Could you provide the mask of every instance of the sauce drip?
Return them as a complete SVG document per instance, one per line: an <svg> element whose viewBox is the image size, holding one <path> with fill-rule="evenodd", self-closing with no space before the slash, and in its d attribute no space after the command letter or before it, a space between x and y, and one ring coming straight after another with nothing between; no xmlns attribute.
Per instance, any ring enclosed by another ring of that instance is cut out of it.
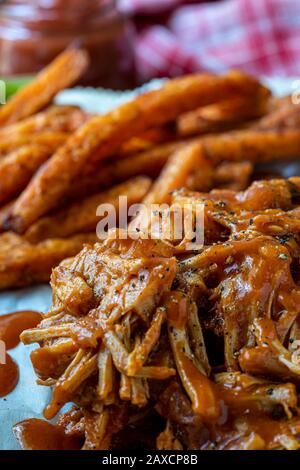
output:
<svg viewBox="0 0 300 470"><path fill-rule="evenodd" d="M198 370L194 363L188 356L185 351L185 344L177 339L177 343L173 347L175 354L178 369L184 371L184 377L185 385L192 402L193 411L204 419L211 419L216 420L220 415L221 411L219 399L215 385L209 378ZM188 317L188 301L184 294L178 290L165 296L165 303L169 327L177 329L177 335L181 331L183 336L185 336L185 327Z"/></svg>
<svg viewBox="0 0 300 470"><path fill-rule="evenodd" d="M6 360L5 364L0 364L0 397L4 397L14 390L18 382L19 376L19 370L17 365L10 356L6 353Z"/></svg>
<svg viewBox="0 0 300 470"><path fill-rule="evenodd" d="M165 296L165 303L167 310L167 314L168 322L173 326L179 328L183 328L187 322L188 316L188 306L187 299L184 294L178 291L176 291Z"/></svg>
<svg viewBox="0 0 300 470"><path fill-rule="evenodd" d="M35 327L40 322L42 318L40 313L32 311L20 311L0 316L0 339L4 344L6 350L12 349L18 345L20 341L19 337L22 332L26 329ZM11 355L5 354L5 364L0 363L0 397L4 397L14 390L19 380L19 370L17 365L10 356Z"/></svg>
<svg viewBox="0 0 300 470"><path fill-rule="evenodd" d="M14 434L19 443L24 450L80 450L80 439L75 437L66 435L63 428L49 423L43 420L33 418L33 419L24 420L16 424L13 429Z"/></svg>
<svg viewBox="0 0 300 470"><path fill-rule="evenodd" d="M4 341L6 345L7 350L11 349L17 346L20 341L19 337L22 332L27 329L33 328L43 319L40 313L33 311L20 311L0 316L0 340Z"/></svg>

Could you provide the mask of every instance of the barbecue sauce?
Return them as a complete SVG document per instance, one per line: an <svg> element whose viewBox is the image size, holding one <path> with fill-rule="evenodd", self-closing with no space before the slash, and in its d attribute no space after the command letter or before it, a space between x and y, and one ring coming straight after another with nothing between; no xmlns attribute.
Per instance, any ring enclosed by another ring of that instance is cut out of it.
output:
<svg viewBox="0 0 300 470"><path fill-rule="evenodd" d="M5 364L0 364L0 397L4 397L13 391L17 384L19 379L19 370L17 365L11 357L7 353L5 359Z"/></svg>
<svg viewBox="0 0 300 470"><path fill-rule="evenodd" d="M0 339L5 342L7 350L11 349L17 346L20 342L19 337L22 332L27 329L33 328L43 319L40 313L33 311L20 311L0 316Z"/></svg>
<svg viewBox="0 0 300 470"><path fill-rule="evenodd" d="M17 346L20 342L19 337L22 332L26 329L35 327L42 319L41 314L33 311L20 311L1 316L0 317L0 340L2 345L3 343L6 351ZM0 397L4 397L13 391L17 384L19 379L19 371L18 366L7 352L4 357L0 357Z"/></svg>
<svg viewBox="0 0 300 470"><path fill-rule="evenodd" d="M16 438L23 449L28 450L80 450L81 444L80 439L72 436L68 436L64 431L63 428L56 425L51 424L44 420L32 418L32 419L25 420L18 423L14 426L13 431Z"/></svg>
<svg viewBox="0 0 300 470"><path fill-rule="evenodd" d="M29 419L19 423L14 426L14 433L22 448L29 450L75 450L80 449L80 443L78 438L73 437L66 435L61 427L53 425L43 420L37 419ZM22 332L29 328L34 328L41 321L42 317L40 313L33 311L20 311L1 316L0 319L0 340L4 342L7 350L11 349L17 346L20 342L19 337ZM0 397L4 397L14 390L18 382L19 376L19 371L18 366L10 356L11 355L5 354L5 364L0 364Z"/></svg>
<svg viewBox="0 0 300 470"><path fill-rule="evenodd" d="M193 403L193 411L197 414L201 415L203 419L211 419L216 420L220 415L221 411L219 399L215 385L209 378L199 371L191 359L186 353L184 343L178 342L173 346L175 355L179 364L184 372L186 381L189 385L190 393L190 397ZM188 317L188 301L184 294L178 291L165 296L165 304L167 312L167 317L170 328L177 328L178 331L185 331L185 327Z"/></svg>

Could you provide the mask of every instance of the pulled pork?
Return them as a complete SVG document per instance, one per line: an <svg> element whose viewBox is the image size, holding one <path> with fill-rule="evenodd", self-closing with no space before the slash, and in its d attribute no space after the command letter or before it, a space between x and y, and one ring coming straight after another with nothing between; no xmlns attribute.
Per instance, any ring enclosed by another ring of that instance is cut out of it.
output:
<svg viewBox="0 0 300 470"><path fill-rule="evenodd" d="M300 294L299 279L300 213L299 209L300 177L287 180L256 181L245 191L215 190L207 194L182 190L172 193L172 202L182 206L188 205L192 213L198 204L204 204L204 247L196 251L186 251L181 240L125 239L120 231L110 232L104 243L85 247L75 258L64 261L52 274L53 306L37 328L25 331L21 338L25 344L39 342L40 348L32 352L32 362L41 384L53 387L52 399L45 411L45 417L52 420L66 403L73 402L76 407L60 416L58 423L68 434L82 437L82 449L110 449L128 445L162 449L300 449L300 423L297 388L300 384Z"/></svg>

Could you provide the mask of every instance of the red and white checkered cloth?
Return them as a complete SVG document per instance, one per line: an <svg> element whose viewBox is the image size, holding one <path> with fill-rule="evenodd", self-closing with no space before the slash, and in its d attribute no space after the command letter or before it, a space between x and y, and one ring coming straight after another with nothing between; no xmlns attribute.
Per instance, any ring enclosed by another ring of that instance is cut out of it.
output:
<svg viewBox="0 0 300 470"><path fill-rule="evenodd" d="M257 75L285 77L292 76L300 76L300 0L222 0L218 2L206 3L198 2L192 5L182 5L190 2L183 0L121 0L123 8L130 13L148 16L152 24L139 30L136 41L135 50L136 60L139 77L143 81L153 77L174 76L203 70L217 72L222 72L230 68L236 68ZM170 12L163 24L154 24L157 18L152 14Z"/></svg>

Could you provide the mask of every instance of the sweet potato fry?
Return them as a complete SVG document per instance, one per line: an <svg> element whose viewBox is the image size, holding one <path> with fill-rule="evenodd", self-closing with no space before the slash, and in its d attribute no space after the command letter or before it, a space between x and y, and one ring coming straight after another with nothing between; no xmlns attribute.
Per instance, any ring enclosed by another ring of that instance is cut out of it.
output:
<svg viewBox="0 0 300 470"><path fill-rule="evenodd" d="M226 161L216 166L210 165L202 165L194 168L193 172L185 184L185 187L191 190L196 191L207 192L215 188L230 189L240 191L245 190L248 186L251 180L251 177L253 173L253 164L247 161L235 162L226 162Z"/></svg>
<svg viewBox="0 0 300 470"><path fill-rule="evenodd" d="M186 144L182 141L160 145L151 149L123 159L119 159L112 163L91 165L86 171L87 173L79 178L73 183L72 198L83 197L87 195L124 181L132 177L139 175L145 175L151 177L157 177L171 154Z"/></svg>
<svg viewBox="0 0 300 470"><path fill-rule="evenodd" d="M186 185L192 173L198 168L202 168L204 172L206 167L211 167L210 163L206 160L202 151L202 147L201 143L192 143L179 150L172 155L163 169L160 175L143 201L146 207L132 220L129 226L130 230L146 230L150 222L149 215L147 212L149 207L153 204L170 204L172 191Z"/></svg>
<svg viewBox="0 0 300 470"><path fill-rule="evenodd" d="M118 159L116 162L103 165L103 172L109 174L113 174L113 178L119 179L125 176L125 178L139 174L145 174L149 176L157 176L160 171L170 156L176 151L185 146L187 142L179 141L177 142L171 142L156 146L144 152L140 152L125 159Z"/></svg>
<svg viewBox="0 0 300 470"><path fill-rule="evenodd" d="M16 205L10 222L11 228L19 232L24 232L33 222L56 206L57 201L72 191L72 183L83 171L89 161L100 161L114 155L122 145L132 137L154 126L160 126L175 119L182 113L201 105L206 105L237 93L251 93L256 91L260 86L256 80L236 72L232 72L222 77L211 75L194 75L172 80L166 83L161 89L146 93L123 105L104 116L94 117L78 130L56 154L47 162L43 168L30 184Z"/></svg>
<svg viewBox="0 0 300 470"><path fill-rule="evenodd" d="M77 81L86 69L88 64L88 58L87 54L84 50L76 49L68 49L58 56L51 64L38 74L35 80L22 89L13 97L4 106L0 108L0 126L13 123L32 115L46 106L58 92L68 87Z"/></svg>
<svg viewBox="0 0 300 470"><path fill-rule="evenodd" d="M0 290L30 285L49 281L52 268L59 264L63 259L73 256L79 252L85 243L94 243L96 240L96 234L82 234L66 239L49 239L35 245L31 244L22 237L9 232L0 235Z"/></svg>
<svg viewBox="0 0 300 470"><path fill-rule="evenodd" d="M90 170L90 174L84 176L74 182L72 196L68 202L71 203L75 200L89 195L99 191L102 191L111 186L122 182L135 176L144 175L151 177L157 177L170 155L176 150L182 147L186 143L179 142L175 143L165 144L125 159L118 160L114 163L93 167ZM0 209L0 234L4 229L4 223L12 209L13 205L11 204ZM19 168L15 167L13 172L17 173ZM0 159L0 172L2 163ZM0 182L0 188L3 181L2 179ZM19 154L19 150L14 153ZM39 225L39 220L35 225ZM6 156L3 160L5 163ZM28 231L30 233L31 227Z"/></svg>
<svg viewBox="0 0 300 470"><path fill-rule="evenodd" d="M242 161L240 162L224 162L217 166L214 170L214 186L233 190L238 191L243 191L250 185L251 179L252 174L253 176L254 165L247 161Z"/></svg>
<svg viewBox="0 0 300 470"><path fill-rule="evenodd" d="M137 136L132 138L127 142L124 143L118 153L118 156L129 156L141 152L146 151L158 144L162 144L167 142L174 141L176 137L175 131L170 129L167 127L156 128L150 129Z"/></svg>
<svg viewBox="0 0 300 470"><path fill-rule="evenodd" d="M254 128L259 129L274 129L291 128L295 128L299 127L300 123L300 106L292 103L292 101L290 101L289 105L284 105L280 107L275 111L270 113L261 119L253 125Z"/></svg>
<svg viewBox="0 0 300 470"><path fill-rule="evenodd" d="M35 172L52 154L61 143L61 139L57 139L52 142L50 146L34 145L34 144L22 147L12 152L0 159L0 203L8 201L14 196L20 194L29 182Z"/></svg>
<svg viewBox="0 0 300 470"><path fill-rule="evenodd" d="M15 199L6 204L0 208L0 233L4 232L5 230L5 222L11 211L14 203L15 203Z"/></svg>
<svg viewBox="0 0 300 470"><path fill-rule="evenodd" d="M18 149L22 147L34 144L40 146L46 147L53 152L67 140L69 134L61 132L45 132L40 134L34 135L29 134L27 135L20 135L8 136L0 140L0 157L2 157L13 151Z"/></svg>
<svg viewBox="0 0 300 470"><path fill-rule="evenodd" d="M48 238L63 238L77 233L90 232L95 231L97 224L101 218L97 214L97 209L99 205L104 203L112 205L118 209L119 203L119 196L123 196L127 197L127 203L129 207L132 204L140 202L144 197L149 189L151 184L151 179L144 177L137 177L103 192L91 196L81 201L77 202L53 215L42 218L32 225L25 234L25 238L30 242L35 243Z"/></svg>
<svg viewBox="0 0 300 470"><path fill-rule="evenodd" d="M295 130L288 130L280 133L273 131L267 131L263 132L244 130L199 139L175 153L170 159L150 191L144 201L145 204L164 203L169 201L169 195L171 191L182 186L188 185L189 176L199 168L202 172L207 167L213 166L223 161L235 161L248 160L253 162L264 161L268 161L282 158L295 157L300 154L300 132Z"/></svg>
<svg viewBox="0 0 300 470"><path fill-rule="evenodd" d="M91 116L76 106L65 106L53 105L44 111L30 117L14 124L0 128L0 139L15 138L15 136L20 136L36 134L44 132L73 132L85 122Z"/></svg>
<svg viewBox="0 0 300 470"><path fill-rule="evenodd" d="M177 120L177 131L180 136L189 136L199 134L211 133L233 128L246 121L263 116L267 112L269 95L265 92L264 95L256 98L244 96L239 96L233 99L227 100L194 110L181 115Z"/></svg>
<svg viewBox="0 0 300 470"><path fill-rule="evenodd" d="M300 131L296 129L287 129L282 131L270 130L265 131L255 130L246 130L234 131L214 136L209 136L202 139L203 146L206 155L214 164L224 161L236 161L247 160L251 162L264 162L289 158L298 158L300 154Z"/></svg>
<svg viewBox="0 0 300 470"><path fill-rule="evenodd" d="M198 168L210 167L210 164L203 155L201 143L192 143L180 149L172 155L163 169L160 175L153 185L150 191L143 202L148 205L166 203L170 202L171 192L176 189L186 185L191 174Z"/></svg>

